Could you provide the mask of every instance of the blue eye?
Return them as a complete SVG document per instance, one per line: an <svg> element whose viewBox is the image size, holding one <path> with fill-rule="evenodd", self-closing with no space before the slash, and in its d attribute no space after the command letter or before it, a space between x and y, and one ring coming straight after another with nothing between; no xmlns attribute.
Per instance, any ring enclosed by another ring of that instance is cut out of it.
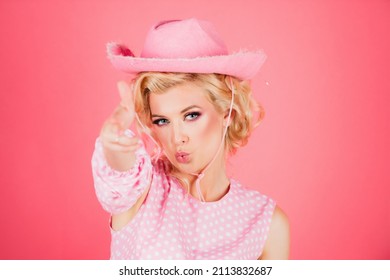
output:
<svg viewBox="0 0 390 280"><path fill-rule="evenodd" d="M198 112L191 112L185 115L185 119L190 120L194 120L198 118L201 114Z"/></svg>
<svg viewBox="0 0 390 280"><path fill-rule="evenodd" d="M158 125L156 126L161 126L165 125L169 123L167 119L157 119L153 121L153 124Z"/></svg>

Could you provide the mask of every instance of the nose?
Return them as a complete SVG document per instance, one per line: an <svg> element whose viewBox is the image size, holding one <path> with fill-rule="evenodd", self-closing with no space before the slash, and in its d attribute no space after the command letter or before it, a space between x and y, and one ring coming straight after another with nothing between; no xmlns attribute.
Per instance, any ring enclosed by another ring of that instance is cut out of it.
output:
<svg viewBox="0 0 390 280"><path fill-rule="evenodd" d="M176 145L181 145L189 141L188 135L185 132L182 124L180 123L175 123L173 126L173 140Z"/></svg>

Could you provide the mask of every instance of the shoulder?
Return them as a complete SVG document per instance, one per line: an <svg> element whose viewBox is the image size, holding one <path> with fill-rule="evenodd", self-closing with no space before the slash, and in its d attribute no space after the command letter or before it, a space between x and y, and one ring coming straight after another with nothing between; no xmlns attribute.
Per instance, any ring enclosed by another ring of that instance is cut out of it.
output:
<svg viewBox="0 0 390 280"><path fill-rule="evenodd" d="M237 199L248 204L246 205L252 208L249 208L257 213L267 211L267 215L271 217L275 204L274 200L270 197L258 191L258 190L247 187L242 186L239 182L231 179L232 184L234 187L234 194Z"/></svg>
<svg viewBox="0 0 390 280"><path fill-rule="evenodd" d="M290 241L290 226L288 217L284 211L278 206L276 206L273 214L270 226L268 237L264 247L263 252L260 259L288 259L289 255Z"/></svg>

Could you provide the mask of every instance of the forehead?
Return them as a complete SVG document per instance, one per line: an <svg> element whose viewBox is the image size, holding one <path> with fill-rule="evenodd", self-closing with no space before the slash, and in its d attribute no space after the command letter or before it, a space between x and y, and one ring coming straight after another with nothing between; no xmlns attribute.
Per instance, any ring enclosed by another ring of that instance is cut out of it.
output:
<svg viewBox="0 0 390 280"><path fill-rule="evenodd" d="M170 88L166 91L162 93L158 94L152 92L149 96L149 103L152 114L156 114L163 113L167 114L172 113L176 113L182 111L184 108L195 105L201 107L205 109L209 109L214 108L207 97L207 93L205 89L198 85L190 82L184 83Z"/></svg>

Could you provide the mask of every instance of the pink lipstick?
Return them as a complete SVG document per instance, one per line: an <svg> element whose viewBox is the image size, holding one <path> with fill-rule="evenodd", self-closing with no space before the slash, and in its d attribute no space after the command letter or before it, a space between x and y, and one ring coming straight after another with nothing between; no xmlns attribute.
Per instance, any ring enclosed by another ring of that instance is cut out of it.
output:
<svg viewBox="0 0 390 280"><path fill-rule="evenodd" d="M176 160L180 163L188 163L189 161L189 154L184 152L178 152L175 154Z"/></svg>

